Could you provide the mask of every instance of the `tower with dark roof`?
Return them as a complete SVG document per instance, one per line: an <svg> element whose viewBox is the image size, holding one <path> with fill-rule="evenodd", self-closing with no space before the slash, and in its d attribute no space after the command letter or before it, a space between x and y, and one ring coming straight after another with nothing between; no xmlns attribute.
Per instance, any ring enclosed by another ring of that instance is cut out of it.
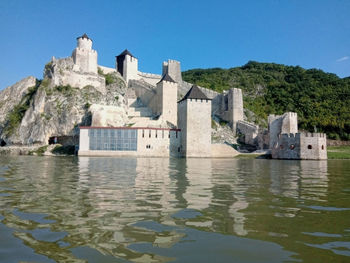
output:
<svg viewBox="0 0 350 263"><path fill-rule="evenodd" d="M93 73L97 74L97 53L96 51L92 49L92 40L88 37L86 33L85 32L82 36L78 37L77 38L77 46L74 50L72 54L72 56L74 63L74 70L77 71L85 73Z"/></svg>
<svg viewBox="0 0 350 263"><path fill-rule="evenodd" d="M157 84L156 89L158 99L159 97L158 106L159 111L158 113L162 115L163 120L167 121L171 123L176 126L177 126L177 102L178 84L167 74L165 74Z"/></svg>
<svg viewBox="0 0 350 263"><path fill-rule="evenodd" d="M122 75L126 82L127 82L131 79L138 79L138 59L131 54L126 48L120 55L116 56L116 70Z"/></svg>
<svg viewBox="0 0 350 263"><path fill-rule="evenodd" d="M198 86L194 85L178 103L178 126L181 130L181 152L184 157L211 157L211 100L202 92Z"/></svg>

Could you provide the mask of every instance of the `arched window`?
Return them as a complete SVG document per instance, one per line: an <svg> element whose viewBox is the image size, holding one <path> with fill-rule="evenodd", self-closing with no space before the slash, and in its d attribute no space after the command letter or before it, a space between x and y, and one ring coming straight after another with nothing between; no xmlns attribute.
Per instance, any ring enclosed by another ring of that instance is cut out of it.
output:
<svg viewBox="0 0 350 263"><path fill-rule="evenodd" d="M312 149L312 145L308 145L308 149Z"/></svg>
<svg viewBox="0 0 350 263"><path fill-rule="evenodd" d="M324 150L324 145L323 146L322 144L321 149Z"/></svg>

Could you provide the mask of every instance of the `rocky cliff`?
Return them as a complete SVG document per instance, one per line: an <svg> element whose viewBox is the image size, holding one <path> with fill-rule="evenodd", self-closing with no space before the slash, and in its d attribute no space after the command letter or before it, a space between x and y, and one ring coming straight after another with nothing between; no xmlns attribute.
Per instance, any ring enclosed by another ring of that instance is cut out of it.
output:
<svg viewBox="0 0 350 263"><path fill-rule="evenodd" d="M90 125L92 121L90 107L93 109L97 107L103 108L105 106L109 111L113 110L118 112L120 117L110 124L124 126L127 119L125 111L124 96L126 89L126 85L121 76L117 73L110 73L106 76L101 70L99 74L84 76L84 74L73 70L72 61L69 59L54 59L45 66L43 80L38 80L33 77L28 77L9 87L0 92L0 142L2 145L18 145L47 144L50 136L75 136L79 132L77 128L80 125ZM76 79L75 86L67 85L64 81L68 78L73 84ZM87 85L80 80L89 80L92 85Z"/></svg>

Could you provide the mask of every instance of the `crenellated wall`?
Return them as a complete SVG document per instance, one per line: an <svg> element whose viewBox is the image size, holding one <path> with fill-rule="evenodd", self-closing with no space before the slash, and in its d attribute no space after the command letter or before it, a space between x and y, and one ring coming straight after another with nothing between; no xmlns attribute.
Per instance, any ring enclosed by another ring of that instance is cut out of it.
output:
<svg viewBox="0 0 350 263"><path fill-rule="evenodd" d="M138 79L146 82L151 85L156 86L156 85L160 80L162 76L157 74L148 73L140 72L139 70L138 75Z"/></svg>
<svg viewBox="0 0 350 263"><path fill-rule="evenodd" d="M279 159L295 159L314 160L318 160L327 159L327 148L326 135L321 133L292 133L288 134L281 134L271 152L272 158Z"/></svg>

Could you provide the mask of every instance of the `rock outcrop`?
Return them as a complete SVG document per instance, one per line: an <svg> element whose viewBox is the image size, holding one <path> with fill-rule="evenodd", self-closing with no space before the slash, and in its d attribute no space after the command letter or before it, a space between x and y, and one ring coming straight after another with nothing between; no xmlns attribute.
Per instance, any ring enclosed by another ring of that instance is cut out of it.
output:
<svg viewBox="0 0 350 263"><path fill-rule="evenodd" d="M100 105L100 107L113 107L114 111L121 114L118 120L105 120L112 125L116 123L122 126L126 124L124 96L126 89L126 83L118 73L109 73L107 86L105 81L106 75L102 74L95 74L81 73L73 71L71 58L54 59L45 66L43 81L39 81L32 77L26 78L0 92L0 141L2 145L20 145L47 144L50 136L72 136L77 135L79 131L77 127L81 125L91 125L93 111L90 110L90 106L94 104ZM77 78L76 83L71 79ZM75 85L70 85L67 83L75 83ZM93 85L85 85L89 83Z"/></svg>

